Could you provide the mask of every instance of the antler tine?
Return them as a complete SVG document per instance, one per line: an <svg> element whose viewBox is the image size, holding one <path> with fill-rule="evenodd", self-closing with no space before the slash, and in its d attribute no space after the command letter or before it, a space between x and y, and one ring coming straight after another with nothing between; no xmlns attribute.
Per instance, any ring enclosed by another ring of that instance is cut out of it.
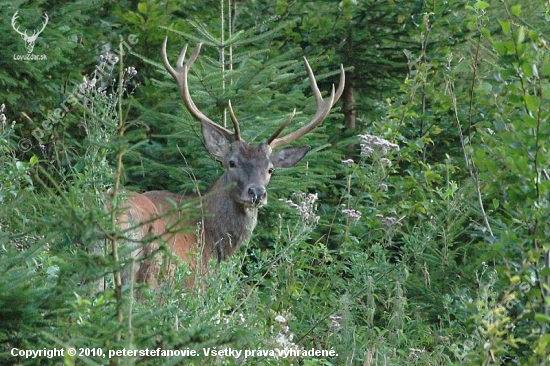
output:
<svg viewBox="0 0 550 366"><path fill-rule="evenodd" d="M46 14L44 14L43 19L44 17L45 21L43 25L41 30L37 33L39 34L43 31L48 23L49 19L48 15Z"/></svg>
<svg viewBox="0 0 550 366"><path fill-rule="evenodd" d="M199 55L203 43L198 44L186 64L184 61L187 49L187 45L185 45L179 55L176 65L176 69L173 68L168 60L166 50L168 37L165 37L162 47L161 54L164 65L166 69L172 76L178 84L181 97L192 116L199 121L208 123L212 126L226 138L232 142L237 140L236 136L240 136L240 134L234 133L214 122L200 111L196 106L190 95L187 77L189 70Z"/></svg>
<svg viewBox="0 0 550 366"><path fill-rule="evenodd" d="M296 113L296 109L295 107L293 111L287 120L271 135L267 141L267 144L270 145L289 124L290 124Z"/></svg>
<svg viewBox="0 0 550 366"><path fill-rule="evenodd" d="M237 140L241 140L241 137L239 123L234 113L231 102L232 101L228 100L228 106L230 114L231 119L233 123L235 133L234 133L236 141Z"/></svg>
<svg viewBox="0 0 550 366"><path fill-rule="evenodd" d="M17 10L13 15L11 25L12 23L12 28L19 34L23 36L26 36L26 30L23 34L20 30L19 32L19 27L16 27L16 22L19 17L18 12Z"/></svg>
<svg viewBox="0 0 550 366"><path fill-rule="evenodd" d="M162 59L166 70L171 74L174 79L179 83L178 77L176 72L171 65L168 60L166 50L168 37L165 37L162 47L161 52ZM180 53L180 57L177 59L183 59L185 56L187 49L187 44L186 44Z"/></svg>
<svg viewBox="0 0 550 366"><path fill-rule="evenodd" d="M319 125L328 115L332 107L340 98L343 92L345 84L345 72L342 64L340 68L341 69L339 85L336 91L334 84L332 87L330 98L324 100L319 89L313 72L305 56L304 59L305 65L311 83L311 87L317 102L317 112L309 123L297 130L280 138L275 137L283 130L280 128L268 139L270 147L275 148L287 144L298 139L311 131Z"/></svg>
<svg viewBox="0 0 550 366"><path fill-rule="evenodd" d="M333 105L339 100L343 93L345 86L345 72L343 64L341 64L340 67L340 76L339 85L334 98Z"/></svg>

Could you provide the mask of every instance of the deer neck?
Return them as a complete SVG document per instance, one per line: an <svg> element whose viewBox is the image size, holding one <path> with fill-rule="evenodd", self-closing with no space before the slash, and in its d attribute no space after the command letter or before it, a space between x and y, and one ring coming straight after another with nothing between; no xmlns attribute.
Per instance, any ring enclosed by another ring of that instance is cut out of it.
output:
<svg viewBox="0 0 550 366"><path fill-rule="evenodd" d="M204 238L207 248L209 248L209 258L215 258L218 262L225 260L235 252L240 247L242 243L248 241L256 225L258 208L247 207L234 201L231 196L231 184L226 173L205 193L204 204Z"/></svg>

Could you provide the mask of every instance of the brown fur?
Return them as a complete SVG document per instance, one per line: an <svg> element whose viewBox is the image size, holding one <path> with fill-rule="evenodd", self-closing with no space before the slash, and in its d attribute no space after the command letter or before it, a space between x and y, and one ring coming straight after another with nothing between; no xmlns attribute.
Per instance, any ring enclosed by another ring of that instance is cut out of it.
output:
<svg viewBox="0 0 550 366"><path fill-rule="evenodd" d="M156 285L163 269L170 275L176 266L170 261L163 263L155 253L163 241L171 253L190 265L192 269L206 268L209 260L221 261L226 259L237 251L243 242L249 239L256 225L258 209L267 203L267 188L274 168L289 168L298 163L309 150L310 146L290 147L273 153L272 149L286 145L311 131L325 119L333 105L340 97L344 89L344 69L341 65L340 85L336 91L333 86L330 98L324 100L318 88L309 63L304 59L306 68L317 103L317 112L308 124L283 137L278 136L292 120L294 113L266 142L253 147L241 139L239 124L229 103L230 114L234 127L234 133L212 121L199 110L191 99L187 82L187 74L202 48L200 43L184 66L185 46L174 69L169 63L166 52L167 37L162 46L163 64L179 86L181 96L188 110L201 124L205 144L209 152L222 162L226 170L220 179L203 195L198 197L200 214L197 218L179 208L182 203L187 202L190 198L163 191L152 191L130 196L124 204L125 212L119 219L122 227L133 228L129 236L133 257L140 263L136 270L136 280ZM154 240L147 240L148 236L158 238ZM195 232L200 225L198 237Z"/></svg>
<svg viewBox="0 0 550 366"><path fill-rule="evenodd" d="M241 244L249 239L256 224L258 207L253 207L246 203L237 202L235 197L250 184L249 178L256 181L258 185L267 184L266 171L270 162L265 156L272 151L247 145L244 148L237 143L233 147L231 158L237 160L246 172L244 181L237 184L229 172L225 172L215 184L203 195L184 196L165 191L150 191L140 194L131 193L122 205L124 212L118 220L122 228L128 230L127 237L132 250L132 257L136 259L135 277L138 282L146 282L156 288L159 278L165 277L169 280L176 268L176 261L170 260L164 255L153 255L159 248L159 243L164 243L169 252L188 264L194 272L204 272L210 259L219 262L234 254ZM195 199L199 204L193 217L180 209L181 205ZM123 275L123 282L128 282L130 273ZM156 236L161 239L150 240Z"/></svg>

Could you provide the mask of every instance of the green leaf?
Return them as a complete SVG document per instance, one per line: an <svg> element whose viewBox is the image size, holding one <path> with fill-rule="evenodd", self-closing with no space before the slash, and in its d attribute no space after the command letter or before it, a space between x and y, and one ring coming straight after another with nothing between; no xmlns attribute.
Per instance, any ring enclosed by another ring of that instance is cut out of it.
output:
<svg viewBox="0 0 550 366"><path fill-rule="evenodd" d="M499 20L499 22L501 26L503 33L509 33L511 29L511 25L510 22L507 21L503 21Z"/></svg>
<svg viewBox="0 0 550 366"><path fill-rule="evenodd" d="M483 91L485 95L486 94L492 94L493 92L493 88L492 84L486 81L482 82L481 82L479 86L479 91Z"/></svg>
<svg viewBox="0 0 550 366"><path fill-rule="evenodd" d="M479 1L473 6L477 9L479 9L483 10L489 7L489 4L487 2L483 1Z"/></svg>
<svg viewBox="0 0 550 366"><path fill-rule="evenodd" d="M516 44L512 41L505 41L503 43L507 50L507 54L512 55L516 53ZM515 75L515 71L516 70L512 71ZM520 45L517 45L518 49ZM514 65L513 65L514 67L516 66ZM513 70L512 68L511 70Z"/></svg>
<svg viewBox="0 0 550 366"><path fill-rule="evenodd" d="M484 27L481 29L481 33L484 37L488 38L492 37L491 36L490 30Z"/></svg>
<svg viewBox="0 0 550 366"><path fill-rule="evenodd" d="M277 14L284 14L284 13L288 6L288 1L286 0L277 0L276 3L276 8Z"/></svg>
<svg viewBox="0 0 550 366"><path fill-rule="evenodd" d="M138 4L138 11L143 14L146 14L147 12L147 4L142 2Z"/></svg>
<svg viewBox="0 0 550 366"><path fill-rule="evenodd" d="M531 30L529 32L529 37L530 37L532 41L537 42L539 41L540 37L539 33L535 31Z"/></svg>
<svg viewBox="0 0 550 366"><path fill-rule="evenodd" d="M516 51L515 53L520 57L522 57L524 54L526 50L526 44L520 42L517 44ZM512 55L515 52L511 52ZM514 67L516 66L515 64ZM519 37L518 40L519 41Z"/></svg>
<svg viewBox="0 0 550 366"><path fill-rule="evenodd" d="M540 104L540 100L538 96L537 96L526 94L525 96L524 94L524 99L527 109L532 112L538 112L538 111Z"/></svg>
<svg viewBox="0 0 550 366"><path fill-rule="evenodd" d="M495 50L499 55L503 56L507 54L507 50L505 46L502 42L494 42L492 45Z"/></svg>
<svg viewBox="0 0 550 366"><path fill-rule="evenodd" d="M521 5L517 4L519 5L516 5L512 6L510 10L512 15L516 16L514 17L519 17L521 12Z"/></svg>
<svg viewBox="0 0 550 366"><path fill-rule="evenodd" d="M539 322L540 323L545 323L550 324L550 316L544 314L538 313L534 316L535 321Z"/></svg>
<svg viewBox="0 0 550 366"><path fill-rule="evenodd" d="M550 342L550 334L544 334L540 339L535 349L536 354L537 354L541 355L546 354L548 345Z"/></svg>
<svg viewBox="0 0 550 366"><path fill-rule="evenodd" d="M486 155L485 150L481 149L478 149L474 150L475 157L478 159L484 159Z"/></svg>
<svg viewBox="0 0 550 366"><path fill-rule="evenodd" d="M523 120L527 125L528 126L532 128L536 128L537 126L537 121L533 118L527 114L523 116Z"/></svg>
<svg viewBox="0 0 550 366"><path fill-rule="evenodd" d="M521 64L521 68L524 74L528 77L533 77L533 71L534 71L533 67L530 63L526 62L524 62Z"/></svg>
<svg viewBox="0 0 550 366"><path fill-rule="evenodd" d="M521 26L520 26L516 34L516 42L518 43L522 43L525 41L526 31L525 27Z"/></svg>

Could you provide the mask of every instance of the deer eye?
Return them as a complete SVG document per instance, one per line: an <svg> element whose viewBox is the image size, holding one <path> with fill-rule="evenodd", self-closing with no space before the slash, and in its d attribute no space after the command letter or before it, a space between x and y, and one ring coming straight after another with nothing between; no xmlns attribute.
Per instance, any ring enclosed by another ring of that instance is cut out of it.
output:
<svg viewBox="0 0 550 366"><path fill-rule="evenodd" d="M236 163L232 160L229 161L229 166L230 168L234 168L236 167Z"/></svg>

